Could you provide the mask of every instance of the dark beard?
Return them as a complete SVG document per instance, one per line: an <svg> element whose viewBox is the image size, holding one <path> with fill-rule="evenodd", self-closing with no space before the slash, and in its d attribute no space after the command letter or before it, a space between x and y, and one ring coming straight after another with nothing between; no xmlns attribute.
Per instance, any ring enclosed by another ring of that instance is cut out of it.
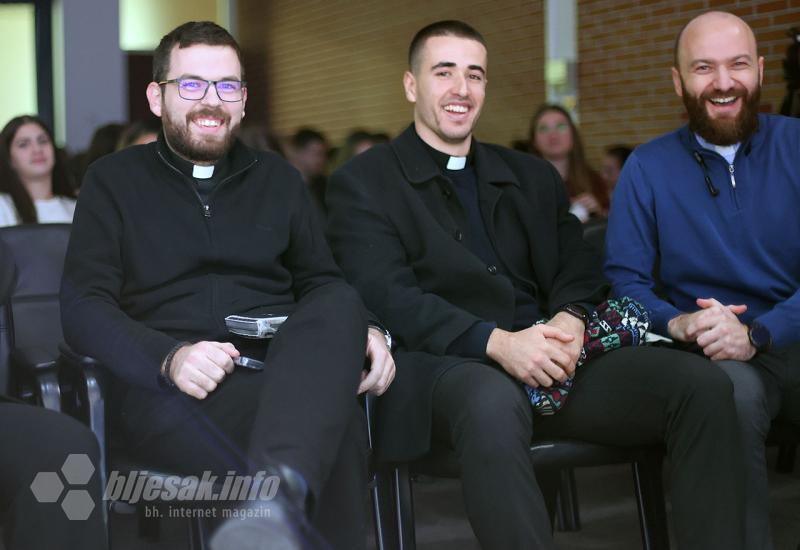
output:
<svg viewBox="0 0 800 550"><path fill-rule="evenodd" d="M162 118L163 129L167 142L174 152L183 158L195 164L206 163L216 164L230 149L233 143L235 127L231 127L222 140L213 140L193 139L190 133L189 126L192 120L204 115L223 119L222 125L229 125L230 117L220 109L205 108L188 113L184 125L175 124L168 114Z"/></svg>
<svg viewBox="0 0 800 550"><path fill-rule="evenodd" d="M751 93L742 87L737 87L731 92L722 93L716 92L709 93L705 92L699 96L694 96L689 93L682 81L683 94L682 98L689 117L689 129L711 144L725 146L736 144L744 141L757 131L759 123L758 115L760 100L760 85ZM742 98L742 107L735 118L712 119L708 114L706 107L706 100L715 97L726 97L731 95Z"/></svg>

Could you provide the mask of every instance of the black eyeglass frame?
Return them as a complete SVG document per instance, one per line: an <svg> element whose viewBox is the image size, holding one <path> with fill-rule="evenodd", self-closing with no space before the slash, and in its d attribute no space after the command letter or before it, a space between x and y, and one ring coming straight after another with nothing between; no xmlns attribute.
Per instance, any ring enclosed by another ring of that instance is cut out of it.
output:
<svg viewBox="0 0 800 550"><path fill-rule="evenodd" d="M207 80L199 78L190 78L178 78L161 81L157 83L160 86L173 83L178 84L178 92L180 97L185 100L192 101L200 101L204 99L212 85L213 85L218 97L220 101L233 103L243 101L244 97L244 91L246 88L246 81L242 80L223 79L221 80ZM180 85L182 81L190 81L206 82L206 87L201 97L197 98L187 98L182 95ZM216 86L221 82L238 82L241 86L240 90L242 95L239 99L233 100L224 99Z"/></svg>

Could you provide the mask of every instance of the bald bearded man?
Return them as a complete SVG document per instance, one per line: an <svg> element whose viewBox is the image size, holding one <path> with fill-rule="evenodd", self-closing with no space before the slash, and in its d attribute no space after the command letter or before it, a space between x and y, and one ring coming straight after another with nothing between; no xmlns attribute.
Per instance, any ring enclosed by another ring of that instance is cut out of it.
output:
<svg viewBox="0 0 800 550"><path fill-rule="evenodd" d="M688 125L638 148L626 162L613 198L607 237L606 273L616 295L628 295L642 302L652 313L655 329L710 359L712 364L723 369L733 381L747 467L746 548L772 549L768 509L768 490L764 443L772 419L781 414L800 426L800 225L796 220L800 204L800 171L796 168L800 144L800 120L758 113L764 69L753 32L743 20L729 13L714 11L693 18L677 36L672 77L676 93L682 98L689 117ZM663 283L664 297L654 294L656 277Z"/></svg>

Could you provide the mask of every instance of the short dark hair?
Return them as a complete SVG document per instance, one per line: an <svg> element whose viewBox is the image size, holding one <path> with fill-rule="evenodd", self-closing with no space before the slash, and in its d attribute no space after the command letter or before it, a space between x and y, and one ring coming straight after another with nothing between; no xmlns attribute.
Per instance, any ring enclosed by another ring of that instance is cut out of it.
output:
<svg viewBox="0 0 800 550"><path fill-rule="evenodd" d="M321 142L327 146L327 141L324 135L320 132L314 129L306 127L302 127L291 137L291 144L294 148L299 149L305 148L308 145L313 142Z"/></svg>
<svg viewBox="0 0 800 550"><path fill-rule="evenodd" d="M619 163L620 167L622 167L632 152L632 148L626 145L622 144L615 144L606 147L605 152L608 155L616 158Z"/></svg>
<svg viewBox="0 0 800 550"><path fill-rule="evenodd" d="M417 32L412 40L409 48L408 57L409 68L413 71L419 60L420 53L429 38L441 36L452 36L474 40L480 43L484 48L488 49L484 38L476 29L466 23L456 20L443 20L428 25Z"/></svg>
<svg viewBox="0 0 800 550"><path fill-rule="evenodd" d="M240 47L231 34L224 28L211 21L191 21L183 24L174 29L162 38L153 56L153 81L158 82L165 80L169 70L170 56L173 49L176 45L181 49L196 45L225 46L233 48L237 55L242 71L241 79L244 80L244 67Z"/></svg>

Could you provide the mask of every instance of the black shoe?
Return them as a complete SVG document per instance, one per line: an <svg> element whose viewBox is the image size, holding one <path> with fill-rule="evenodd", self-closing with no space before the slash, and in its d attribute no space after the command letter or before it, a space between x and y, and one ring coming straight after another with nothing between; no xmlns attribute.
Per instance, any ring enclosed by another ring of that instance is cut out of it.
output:
<svg viewBox="0 0 800 550"><path fill-rule="evenodd" d="M277 476L280 482L274 497L268 500L245 501L241 507L237 508L232 516L224 520L211 537L209 545L212 550L322 550L328 547L310 524L309 517L312 500L305 481L300 474L284 465L265 467L266 477Z"/></svg>

